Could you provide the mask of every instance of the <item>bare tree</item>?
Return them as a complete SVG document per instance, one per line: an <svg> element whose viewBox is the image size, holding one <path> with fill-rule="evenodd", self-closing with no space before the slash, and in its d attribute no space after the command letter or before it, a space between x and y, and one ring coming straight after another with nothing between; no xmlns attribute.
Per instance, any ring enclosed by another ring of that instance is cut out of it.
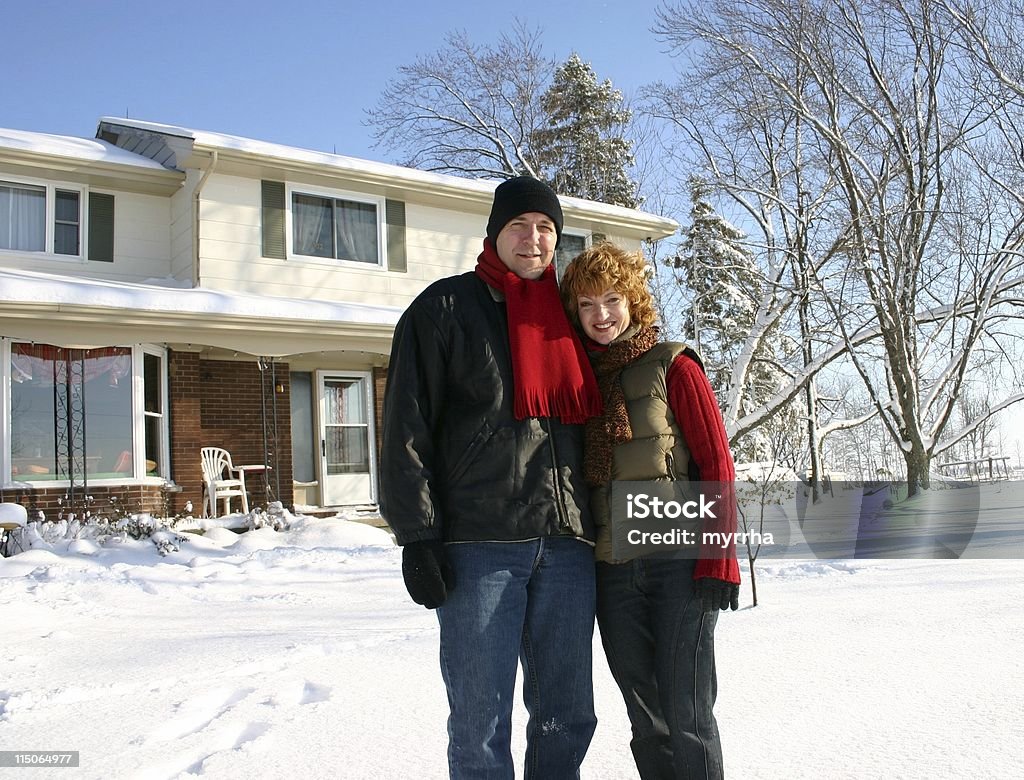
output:
<svg viewBox="0 0 1024 780"><path fill-rule="evenodd" d="M878 417L903 454L910 495L928 484L928 463L951 415L974 351L990 346L1021 295L1024 224L1019 199L993 184L1020 169L1001 146L992 147L985 134L1017 116L1008 90L998 91L951 58L950 29L959 23L940 2L921 0L713 0L709 3L671 5L662 9L656 31L680 54L695 42L693 77L677 88L652 90L655 103L684 130L723 192L742 205L762 233L766 281L777 286L776 299L764 316L780 319L794 306L803 350L791 380L775 396L782 403L810 385L817 370L845 355L864 382ZM693 93L702 86L703 111L693 118ZM731 433L749 424L734 415ZM818 416L809 394L808 419Z"/></svg>
<svg viewBox="0 0 1024 780"><path fill-rule="evenodd" d="M828 202L826 197L834 182L816 175L823 167L811 167L818 152L807 147L799 122L777 107L781 101L751 74L727 71L713 56L694 65L684 82L676 86L656 85L646 91L646 113L669 122L686 141L676 146L692 151L679 167L699 170L712 192L736 206L743 224L752 232L747 249L757 257L761 277L743 292L757 296L756 312L740 353L729 360L732 377L723 410L733 443L742 450L757 449L773 435L761 429L775 416L795 413L796 397L802 393L808 472L816 492L820 474L817 397L814 382L815 330L822 328L812 308L810 285L814 275L811 264L823 262L811 254L810 233L816 217L821 217ZM776 386L755 392L754 376L767 371L782 379ZM794 82L806 78L794 73Z"/></svg>
<svg viewBox="0 0 1024 780"><path fill-rule="evenodd" d="M439 172L485 177L502 178L522 174L539 176L541 168L532 144L532 135L543 122L541 99L554 69L554 61L543 54L539 29L530 29L518 21L509 34L503 34L494 46L475 43L466 32L449 33L442 49L399 68L399 75L388 83L375 108L368 110L366 123L374 128L375 146L407 155L400 161L406 165Z"/></svg>
<svg viewBox="0 0 1024 780"><path fill-rule="evenodd" d="M539 32L517 21L511 33L502 35L495 45L475 43L465 32L449 33L444 48L399 69L398 77L389 82L375 108L368 111L366 123L374 128L375 147L384 147L404 165L435 171L476 177L503 178L526 174L548 181L558 193L633 208L640 204L637 187L630 174L634 165L633 144L629 134L633 119L621 92L607 79L599 81L591 66L574 53L559 66L543 54Z"/></svg>

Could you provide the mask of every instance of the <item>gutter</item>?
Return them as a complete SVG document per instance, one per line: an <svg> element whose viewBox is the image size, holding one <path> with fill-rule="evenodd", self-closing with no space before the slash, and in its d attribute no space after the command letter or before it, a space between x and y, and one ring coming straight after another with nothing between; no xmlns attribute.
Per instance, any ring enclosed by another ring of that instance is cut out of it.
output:
<svg viewBox="0 0 1024 780"><path fill-rule="evenodd" d="M294 320L246 315L219 315L215 317L203 312L148 311L59 303L34 303L30 304L5 304L0 312L0 334L19 340L39 340L59 346L88 349L103 346L139 343L196 345L227 349L254 356L279 357L310 353L339 351L339 344L347 345L342 351L367 354L367 359L382 360L389 354L394 331L394 323L356 323L333 320Z"/></svg>
<svg viewBox="0 0 1024 780"><path fill-rule="evenodd" d="M135 166L114 161L84 157L72 157L4 147L0 147L0 154L5 164L27 168L33 171L42 170L67 174L77 181L83 178L94 180L98 179L109 180L114 183L103 185L122 188L129 191L170 196L180 188L184 176L181 171L145 166Z"/></svg>
<svg viewBox="0 0 1024 780"><path fill-rule="evenodd" d="M54 319L86 323L90 322L126 325L159 324L163 325L192 324L210 330L233 330L293 333L308 335L324 331L334 336L345 334L391 335L396 327L394 322L346 322L338 320L289 318L276 316L172 310L125 309L113 306L50 302L3 302L0 318L38 319L43 315L54 315Z"/></svg>
<svg viewBox="0 0 1024 780"><path fill-rule="evenodd" d="M218 160L218 150L214 149L211 153L210 164L205 168L201 177L193 192L193 231L192 235L193 251L193 265L192 284L193 288L198 287L200 283L200 243L199 239L200 217L200 202L202 190L207 180L216 167Z"/></svg>

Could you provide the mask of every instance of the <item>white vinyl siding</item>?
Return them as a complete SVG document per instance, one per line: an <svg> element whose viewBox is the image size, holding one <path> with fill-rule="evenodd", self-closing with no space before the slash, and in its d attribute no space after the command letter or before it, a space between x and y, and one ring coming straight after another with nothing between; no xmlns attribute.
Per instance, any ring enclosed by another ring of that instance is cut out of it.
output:
<svg viewBox="0 0 1024 780"><path fill-rule="evenodd" d="M205 288L282 297L371 304L404 308L428 285L439 278L473 270L481 250L488 213L482 205L476 210L450 208L404 199L407 272L399 273L365 263L292 255L284 259L263 256L262 205L262 180L215 171L203 186L200 207L200 240L199 283ZM355 193L340 183L335 189L319 181L314 185L290 180L285 203L290 202L290 192ZM610 235L610 239L629 249L639 249L638 241ZM567 226L568 234L590 235L586 229ZM286 239L290 244L291 226L286 225ZM368 201L374 196L364 193L361 197ZM385 204L384 197L375 202Z"/></svg>
<svg viewBox="0 0 1024 780"><path fill-rule="evenodd" d="M46 225L41 249L12 248L3 241L3 228L0 228L0 265L13 269L73 275L83 274L113 281L139 282L170 277L170 197L122 191L111 188L94 188L64 182L39 180L28 183L0 169L0 188L12 183L19 187L31 186L46 199ZM113 200L113 258L106 257L107 262L95 262L90 252L90 225L93 221L89 201L96 196ZM73 205L74 198L58 198L58 193L71 193L77 197L77 210ZM63 254L56 250L76 251L73 242L77 240L77 254ZM0 222L3 218L3 197L0 193ZM59 231L64 231L65 239L58 240Z"/></svg>

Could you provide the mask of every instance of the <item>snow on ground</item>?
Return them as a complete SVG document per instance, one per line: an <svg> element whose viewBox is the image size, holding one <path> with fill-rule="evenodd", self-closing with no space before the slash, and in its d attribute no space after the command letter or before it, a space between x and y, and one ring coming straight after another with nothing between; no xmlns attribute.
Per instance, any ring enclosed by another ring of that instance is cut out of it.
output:
<svg viewBox="0 0 1024 780"><path fill-rule="evenodd" d="M93 539L59 543L0 560L0 750L79 750L79 769L0 769L2 776L90 778L445 778L446 701L437 666L437 630L434 615L408 600L401 578L399 552L385 531L340 519L298 519L288 531L211 529L204 537L185 533L179 550L161 558L150 540L105 545ZM1024 688L1024 580L1020 561L884 561L778 561L756 567L760 606L751 609L747 571L741 611L722 615L718 623L719 719L730 778L999 778L1023 776ZM595 637L598 730L584 766L584 778L634 778L626 716ZM521 763L525 711L517 710L515 754Z"/></svg>

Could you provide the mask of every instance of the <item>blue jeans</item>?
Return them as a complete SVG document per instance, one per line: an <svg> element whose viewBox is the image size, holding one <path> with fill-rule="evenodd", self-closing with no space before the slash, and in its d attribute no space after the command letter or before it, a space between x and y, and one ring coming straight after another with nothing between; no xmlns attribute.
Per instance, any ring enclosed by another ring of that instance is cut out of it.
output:
<svg viewBox="0 0 1024 780"><path fill-rule="evenodd" d="M485 778L492 780L515 777L510 748L512 711L517 665L521 658L524 674L523 697L529 715L524 777L528 780L557 780L576 778L596 727L592 683L592 648L595 607L593 548L570 537L550 537L522 542L471 542L446 545L446 552L454 572L454 587L437 613L440 626L440 663L450 705L448 758L451 779Z"/></svg>
<svg viewBox="0 0 1024 780"><path fill-rule="evenodd" d="M714 654L714 632L718 611L705 613L693 592L694 560L643 558L621 564L597 563L598 624L610 669L625 701L632 728L631 749L642 780L662 780L681 778L712 780L723 778L722 748L712 709L718 692Z"/></svg>

